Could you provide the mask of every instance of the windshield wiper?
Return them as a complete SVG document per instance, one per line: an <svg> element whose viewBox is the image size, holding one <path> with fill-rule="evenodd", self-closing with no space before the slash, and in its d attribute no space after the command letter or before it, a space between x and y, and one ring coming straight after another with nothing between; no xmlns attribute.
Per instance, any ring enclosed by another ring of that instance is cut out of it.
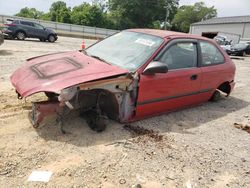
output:
<svg viewBox="0 0 250 188"><path fill-rule="evenodd" d="M99 60L106 63L110 65L111 64L104 59L98 56L93 55L89 55L89 56Z"/></svg>
<svg viewBox="0 0 250 188"><path fill-rule="evenodd" d="M98 56L88 54L86 50L81 51L86 55L94 58L106 63L110 65L112 64L108 62L104 59Z"/></svg>

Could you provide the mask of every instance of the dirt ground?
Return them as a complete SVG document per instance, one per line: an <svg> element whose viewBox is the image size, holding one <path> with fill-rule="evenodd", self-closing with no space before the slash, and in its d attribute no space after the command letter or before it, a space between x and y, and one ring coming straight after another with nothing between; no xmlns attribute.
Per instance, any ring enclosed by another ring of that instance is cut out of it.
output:
<svg viewBox="0 0 250 188"><path fill-rule="evenodd" d="M94 132L87 126L85 121L77 116L72 115L65 121L65 128L68 134L62 134L54 119L47 121L40 129L33 129L27 117L30 110L32 97L25 100L18 100L9 80L11 73L23 63L27 58L47 53L79 49L81 45L81 39L61 37L55 44L33 41L22 41L6 40L4 44L0 46L0 186L5 188L22 187L102 187L110 188L123 187L150 187L154 188L161 187L205 187L221 188L226 187L250 187L250 134L246 131L236 128L242 125L250 125L250 57L245 57L245 60L234 60L237 67L236 87L231 96L216 103L208 102L199 106L133 123L126 126L113 121L107 121L108 125L106 131L99 133ZM36 170L52 171L53 173L48 183L28 182L29 175ZM131 130L131 127L139 126L151 130L149 134L141 135L143 131ZM88 45L94 41L86 41Z"/></svg>

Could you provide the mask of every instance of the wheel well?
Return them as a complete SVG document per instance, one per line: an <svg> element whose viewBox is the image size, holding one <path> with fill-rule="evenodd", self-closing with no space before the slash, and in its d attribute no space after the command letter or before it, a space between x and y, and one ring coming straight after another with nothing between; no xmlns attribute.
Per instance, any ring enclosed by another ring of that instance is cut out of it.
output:
<svg viewBox="0 0 250 188"><path fill-rule="evenodd" d="M50 33L47 38L48 40L50 36L54 36L54 37L56 36L52 33Z"/></svg>
<svg viewBox="0 0 250 188"><path fill-rule="evenodd" d="M101 111L111 119L116 120L119 118L119 105L117 100L114 94L111 92L107 90L101 89L92 89L94 90L82 91L78 94L77 100L79 104L82 111L86 111L96 108L96 107L98 103L101 110Z"/></svg>
<svg viewBox="0 0 250 188"><path fill-rule="evenodd" d="M17 30L15 34L15 37L19 31L20 32L21 32L25 34L25 36L27 36L26 32L22 30Z"/></svg>
<svg viewBox="0 0 250 188"><path fill-rule="evenodd" d="M227 94L228 95L229 95L231 91L231 87L229 83L230 82L225 82L221 84L217 89Z"/></svg>

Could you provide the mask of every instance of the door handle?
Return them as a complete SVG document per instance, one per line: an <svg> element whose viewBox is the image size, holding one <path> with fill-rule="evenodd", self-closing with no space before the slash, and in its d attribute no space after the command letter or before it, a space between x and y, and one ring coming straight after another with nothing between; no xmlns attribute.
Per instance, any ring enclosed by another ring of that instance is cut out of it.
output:
<svg viewBox="0 0 250 188"><path fill-rule="evenodd" d="M189 78L192 80L196 80L198 77L198 75L193 75Z"/></svg>

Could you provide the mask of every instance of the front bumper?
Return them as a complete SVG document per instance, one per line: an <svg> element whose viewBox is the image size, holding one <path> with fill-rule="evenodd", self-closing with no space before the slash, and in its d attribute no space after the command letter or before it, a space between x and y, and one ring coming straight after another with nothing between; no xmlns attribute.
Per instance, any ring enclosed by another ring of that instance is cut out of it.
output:
<svg viewBox="0 0 250 188"><path fill-rule="evenodd" d="M237 56L242 54L244 52L240 51L227 51L228 55L236 55Z"/></svg>
<svg viewBox="0 0 250 188"><path fill-rule="evenodd" d="M29 115L29 118L34 128L38 128L40 124L41 124L44 119L45 118L52 115L58 115L60 112L61 108L58 101L44 101L40 102L37 102L33 103L32 108L32 110Z"/></svg>

